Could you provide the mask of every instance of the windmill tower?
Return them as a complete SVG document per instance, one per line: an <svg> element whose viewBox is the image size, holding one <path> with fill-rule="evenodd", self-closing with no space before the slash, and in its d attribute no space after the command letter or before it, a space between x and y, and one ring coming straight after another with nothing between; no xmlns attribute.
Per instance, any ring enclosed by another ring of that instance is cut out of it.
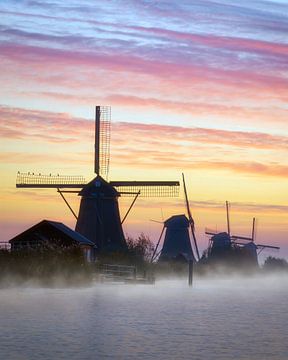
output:
<svg viewBox="0 0 288 360"><path fill-rule="evenodd" d="M195 232L195 226L194 222L189 205L189 201L187 193L185 181L184 174L182 174L183 185L184 189L185 201L188 218L183 214L179 215L175 215L171 217L164 222L162 231L160 237L158 241L151 259L151 262L158 257L157 251L163 234L165 229L166 229L163 245L161 252L160 251L159 261L165 260L169 260L179 258L179 256L184 258L188 261L193 260L194 262L200 259L198 247ZM193 242L193 248L190 241L190 240L189 227Z"/></svg>
<svg viewBox="0 0 288 360"><path fill-rule="evenodd" d="M180 256L186 259L185 261L194 260L194 257L190 241L189 232L189 221L185 215L175 215L171 217L164 222L164 226L166 230L163 246L159 259L159 261L163 261L167 260L176 259Z"/></svg>
<svg viewBox="0 0 288 360"><path fill-rule="evenodd" d="M37 175L29 173L18 173L16 183L16 187L23 188L55 188L59 193L77 220L75 230L94 242L99 251L117 251L126 250L127 247L122 227L122 225L138 196L151 197L157 197L178 196L179 190L179 181L112 181L108 182L107 178L109 169L110 151L111 107L96 106L95 121L95 146L94 169L95 177L87 184L82 176L67 176ZM134 196L134 199L127 213L121 221L120 216L118 198L121 196ZM77 193L81 198L78 216L73 210L64 196L64 193Z"/></svg>

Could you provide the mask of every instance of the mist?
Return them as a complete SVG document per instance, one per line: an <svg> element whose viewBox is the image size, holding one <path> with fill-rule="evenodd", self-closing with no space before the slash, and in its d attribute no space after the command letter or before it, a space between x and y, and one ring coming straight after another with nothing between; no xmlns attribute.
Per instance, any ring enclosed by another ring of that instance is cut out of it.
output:
<svg viewBox="0 0 288 360"><path fill-rule="evenodd" d="M189 287L187 277L182 277L158 281L153 285L129 285L121 283L98 283L85 287L63 287L45 288L29 284L19 287L0 289L0 312L2 335L0 339L1 356L6 359L52 359L152 359L232 359L287 359L287 318L288 277L284 274L273 273L268 275L242 276L237 275L218 278L212 277L194 277L193 287Z"/></svg>

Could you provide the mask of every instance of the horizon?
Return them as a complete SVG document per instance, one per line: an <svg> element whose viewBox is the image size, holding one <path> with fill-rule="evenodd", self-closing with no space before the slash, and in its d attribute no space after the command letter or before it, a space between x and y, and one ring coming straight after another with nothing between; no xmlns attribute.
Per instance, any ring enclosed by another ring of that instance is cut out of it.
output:
<svg viewBox="0 0 288 360"><path fill-rule="evenodd" d="M245 1L234 6L228 0L191 2L114 1L107 3L86 0L80 7L75 1L68 3L56 0L52 3L33 1L7 2L0 4L1 22L0 54L1 74L0 134L2 139L0 151L2 180L1 193L1 241L5 241L45 218L62 222L73 228L76 222L55 189L15 189L17 171L61 175L83 175L88 183L93 177L94 141L94 113L96 105L110 105L112 110L111 148L109 180L181 180L181 172L185 174L187 190L201 253L207 247L208 239L205 235L205 227L226 232L225 200L231 203L231 234L250 236L253 216L257 218L256 243L280 246L280 252L263 252L265 257L271 255L288 259L287 222L288 202L287 182L288 168L287 78L288 60L288 4L283 1ZM135 237L141 233L148 235L156 243L163 226L150 220L163 221L173 215L186 213L182 183L179 198L163 199L138 199L124 225L125 234ZM120 199L120 208L123 216L132 199ZM75 195L68 198L74 210L78 210L79 200Z"/></svg>

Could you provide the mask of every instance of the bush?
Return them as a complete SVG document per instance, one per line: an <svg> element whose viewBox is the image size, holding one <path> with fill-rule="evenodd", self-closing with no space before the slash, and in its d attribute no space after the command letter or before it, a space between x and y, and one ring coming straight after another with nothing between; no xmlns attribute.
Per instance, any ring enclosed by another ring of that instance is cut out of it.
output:
<svg viewBox="0 0 288 360"><path fill-rule="evenodd" d="M265 261L263 266L263 270L268 271L288 271L288 263L285 259L272 257L273 256L269 256Z"/></svg>
<svg viewBox="0 0 288 360"><path fill-rule="evenodd" d="M116 252L109 252L105 253L103 252L97 255L97 262L96 269L101 269L102 265L107 264L134 266L137 268L137 272L140 273L142 272L144 274L150 271L153 266L149 264L154 250L154 245L148 237L142 233L135 239L129 237L126 239L128 251Z"/></svg>
<svg viewBox="0 0 288 360"><path fill-rule="evenodd" d="M128 237L126 241L127 243L129 253L140 261L144 262L145 261L150 261L152 257L154 250L154 245L151 240L147 236L142 233L137 237L139 238L134 239L130 237Z"/></svg>
<svg viewBox="0 0 288 360"><path fill-rule="evenodd" d="M88 284L92 279L92 270L85 260L82 252L79 247L74 246L67 248L43 248L24 250L20 250L11 252L0 250L0 286L21 285L25 283L33 284L41 286L70 286Z"/></svg>

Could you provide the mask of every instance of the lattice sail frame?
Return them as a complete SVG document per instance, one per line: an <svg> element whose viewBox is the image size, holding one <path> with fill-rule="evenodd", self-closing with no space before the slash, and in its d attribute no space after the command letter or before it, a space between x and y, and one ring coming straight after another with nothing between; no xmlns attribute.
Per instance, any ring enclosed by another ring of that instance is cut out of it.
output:
<svg viewBox="0 0 288 360"><path fill-rule="evenodd" d="M79 175L74 176L52 175L53 174L47 175L38 174L32 173L22 173L18 172L16 180L16 187L20 188L22 187L45 188L82 188L86 183L84 176L77 176Z"/></svg>
<svg viewBox="0 0 288 360"><path fill-rule="evenodd" d="M179 197L179 189L180 185L178 181L111 181L110 184L117 189L121 196L135 196L138 192L141 197ZM51 175L53 174L46 175L30 173L22 173L18 172L16 180L16 187L19 188L73 188L83 188L86 184L86 179L82 176L75 176Z"/></svg>
<svg viewBox="0 0 288 360"><path fill-rule="evenodd" d="M125 181L119 182L115 181L111 181L110 184L117 189L121 196L134 196L139 192L140 197L179 197L179 182L167 181L136 181Z"/></svg>
<svg viewBox="0 0 288 360"><path fill-rule="evenodd" d="M110 150L111 128L111 106L100 106L100 126L99 143L100 141L99 148L99 173L103 178L108 179L109 168L110 162Z"/></svg>

